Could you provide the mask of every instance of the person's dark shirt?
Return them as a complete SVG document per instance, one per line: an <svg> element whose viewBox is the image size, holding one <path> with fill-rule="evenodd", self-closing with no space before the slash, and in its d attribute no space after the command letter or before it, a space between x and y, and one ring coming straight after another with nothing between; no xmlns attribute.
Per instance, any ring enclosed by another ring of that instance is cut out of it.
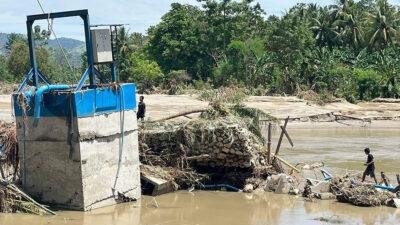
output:
<svg viewBox="0 0 400 225"><path fill-rule="evenodd" d="M139 118L143 118L145 117L146 107L145 103L143 102L139 102L138 107L137 117Z"/></svg>
<svg viewBox="0 0 400 225"><path fill-rule="evenodd" d="M373 163L374 158L372 154L368 154L367 158L367 162L368 166L367 165L367 170L373 170L375 169L374 162ZM372 164L369 164L370 163Z"/></svg>

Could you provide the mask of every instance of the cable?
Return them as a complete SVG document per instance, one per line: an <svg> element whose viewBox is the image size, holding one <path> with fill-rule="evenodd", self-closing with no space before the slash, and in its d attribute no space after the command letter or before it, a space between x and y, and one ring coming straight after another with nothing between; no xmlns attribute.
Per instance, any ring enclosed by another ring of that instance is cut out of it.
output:
<svg viewBox="0 0 400 225"><path fill-rule="evenodd" d="M122 86L119 87L120 95L120 127L121 137L119 141L119 156L118 163L117 172L112 190L113 190L115 197L115 193L117 186L117 182L119 178L120 171L122 164L122 160L124 148L124 137L125 133L124 128L125 114L124 107L125 109L124 99L124 95Z"/></svg>
<svg viewBox="0 0 400 225"><path fill-rule="evenodd" d="M48 13L47 24L48 22L48 29L49 27L54 36L57 43L59 47L60 48L64 58L68 65L71 71L74 72L73 68L70 63L62 46L53 28L52 23L50 23L50 13ZM40 0L36 0L44 15L45 14L46 14L42 5L40 2Z"/></svg>

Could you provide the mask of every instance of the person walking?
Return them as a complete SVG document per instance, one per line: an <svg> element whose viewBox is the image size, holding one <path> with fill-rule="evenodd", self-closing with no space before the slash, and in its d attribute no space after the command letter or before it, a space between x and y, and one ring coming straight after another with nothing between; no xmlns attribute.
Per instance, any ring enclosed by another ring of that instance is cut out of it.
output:
<svg viewBox="0 0 400 225"><path fill-rule="evenodd" d="M371 152L369 148L365 148L364 151L367 156L367 160L365 164L363 165L367 166L363 174L362 181L363 183L365 180L366 176L370 176L370 177L374 178L374 180L376 184L378 183L375 174L375 169L374 158L372 154L369 152Z"/></svg>
<svg viewBox="0 0 400 225"><path fill-rule="evenodd" d="M143 121L145 117L146 110L146 106L144 102L144 96L140 96L140 97L138 105L137 119Z"/></svg>

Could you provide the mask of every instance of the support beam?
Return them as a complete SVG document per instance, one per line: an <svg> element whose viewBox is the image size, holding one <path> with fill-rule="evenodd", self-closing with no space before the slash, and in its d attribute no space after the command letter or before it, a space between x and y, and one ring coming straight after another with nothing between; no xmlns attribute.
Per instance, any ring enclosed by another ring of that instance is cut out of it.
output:
<svg viewBox="0 0 400 225"><path fill-rule="evenodd" d="M283 138L284 132L282 131L280 135L280 136L277 146L275 153L275 155L278 155L279 153L280 148ZM285 122L283 126L283 129L281 130L286 130L286 127L288 123L289 119L289 118L288 116L285 120Z"/></svg>
<svg viewBox="0 0 400 225"><path fill-rule="evenodd" d="M267 142L268 160L268 164L272 163L271 162L271 139L272 133L271 135L272 129L272 125L270 122L268 125L268 135L267 133L268 137Z"/></svg>
<svg viewBox="0 0 400 225"><path fill-rule="evenodd" d="M286 129L287 128L285 128L282 126L280 126L281 129L284 134L288 140L291 146L294 147L294 145L291 138L288 133Z"/></svg>

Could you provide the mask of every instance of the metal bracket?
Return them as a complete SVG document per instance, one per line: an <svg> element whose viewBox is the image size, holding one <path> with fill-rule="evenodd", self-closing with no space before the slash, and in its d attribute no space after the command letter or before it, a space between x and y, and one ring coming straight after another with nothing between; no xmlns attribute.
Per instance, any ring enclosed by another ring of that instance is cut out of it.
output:
<svg viewBox="0 0 400 225"><path fill-rule="evenodd" d="M19 91L28 83L30 79L33 79L33 85L37 88L39 88L39 79L40 79L49 86L49 83L45 76L39 72L35 54L35 45L34 40L32 36L32 28L34 21L39 20L44 20L57 18L74 17L81 17L84 23L85 38L88 67L86 71L82 76L80 84L81 82L86 80L87 74L89 75L90 85L92 88L96 87L96 83L95 74L93 70L94 68L93 57L92 44L90 36L90 26L88 10L76 10L74 11L69 11L52 13L44 14L31 15L27 16L27 22L26 20L30 60L31 68L23 82L20 86ZM81 83L80 87L84 86Z"/></svg>

